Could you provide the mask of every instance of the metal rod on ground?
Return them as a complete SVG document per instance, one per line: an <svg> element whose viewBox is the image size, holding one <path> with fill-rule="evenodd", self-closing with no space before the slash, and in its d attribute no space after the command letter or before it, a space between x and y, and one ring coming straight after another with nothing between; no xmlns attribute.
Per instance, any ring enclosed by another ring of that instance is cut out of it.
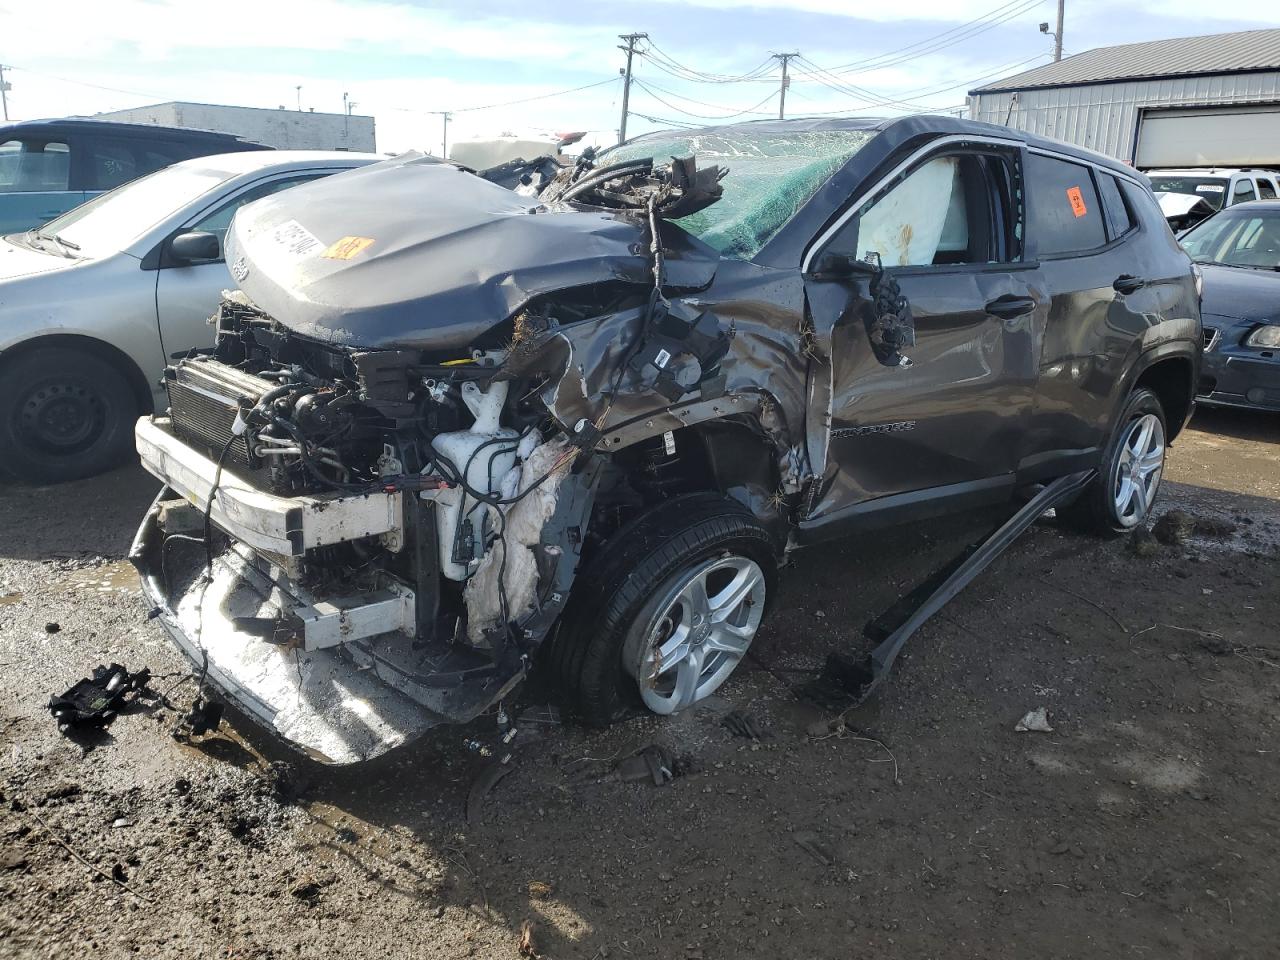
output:
<svg viewBox="0 0 1280 960"><path fill-rule="evenodd" d="M781 61L781 72L780 91L779 110L778 117L780 120L785 119L785 98L789 82L788 77L788 64L790 59L799 57L799 52L791 52L782 54L771 54L772 58Z"/></svg>
<svg viewBox="0 0 1280 960"><path fill-rule="evenodd" d="M623 73L624 81L618 142L622 144L626 139L629 102L629 94L632 77L633 56L636 51L635 45L638 40L648 39L648 33L633 33L618 36L627 43L627 47L618 47L627 53L625 69Z"/></svg>

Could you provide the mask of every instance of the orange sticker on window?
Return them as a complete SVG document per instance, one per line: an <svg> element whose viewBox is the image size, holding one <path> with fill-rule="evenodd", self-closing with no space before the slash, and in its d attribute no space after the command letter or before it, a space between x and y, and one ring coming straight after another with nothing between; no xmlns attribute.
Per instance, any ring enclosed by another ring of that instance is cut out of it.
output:
<svg viewBox="0 0 1280 960"><path fill-rule="evenodd" d="M347 236L337 241L325 250L322 256L329 259L342 260L350 260L375 242L373 238L353 236Z"/></svg>
<svg viewBox="0 0 1280 960"><path fill-rule="evenodd" d="M1072 210L1075 217L1078 218L1085 216L1088 211L1081 190L1078 186L1074 186L1067 189L1066 193Z"/></svg>

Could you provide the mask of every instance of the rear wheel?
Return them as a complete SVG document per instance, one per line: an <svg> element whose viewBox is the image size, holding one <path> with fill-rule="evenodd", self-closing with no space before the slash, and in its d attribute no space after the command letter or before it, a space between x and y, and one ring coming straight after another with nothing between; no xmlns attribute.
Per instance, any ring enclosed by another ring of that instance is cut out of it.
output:
<svg viewBox="0 0 1280 960"><path fill-rule="evenodd" d="M132 449L132 428L139 414L138 403L124 376L109 362L82 351L60 347L34 349L0 364L0 450L6 451L0 461L0 469L23 480L46 482L80 479L101 473L124 460Z"/></svg>
<svg viewBox="0 0 1280 960"><path fill-rule="evenodd" d="M1098 476L1073 504L1058 511L1065 524L1081 529L1112 536L1130 532L1146 520L1155 502L1163 474L1167 444L1164 411L1157 396L1148 389L1139 387L1133 391L1116 425Z"/></svg>
<svg viewBox="0 0 1280 960"><path fill-rule="evenodd" d="M637 703L664 716L686 708L714 693L743 659L761 623L775 574L774 547L768 532L742 505L716 494L696 494L661 505L619 531L602 548L592 569L575 584L571 605L549 650L547 665L567 705L586 722L599 725L611 722Z"/></svg>

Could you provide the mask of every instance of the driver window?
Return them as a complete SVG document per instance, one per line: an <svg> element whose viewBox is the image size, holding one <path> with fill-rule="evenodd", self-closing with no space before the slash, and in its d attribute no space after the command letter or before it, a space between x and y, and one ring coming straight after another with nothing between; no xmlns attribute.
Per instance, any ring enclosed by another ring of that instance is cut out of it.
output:
<svg viewBox="0 0 1280 960"><path fill-rule="evenodd" d="M829 250L862 259L875 252L884 267L913 267L984 263L993 261L991 212L1001 215L1008 203L994 201L988 171L1004 173L1004 162L994 157L959 154L932 158L915 169L851 221L835 237Z"/></svg>

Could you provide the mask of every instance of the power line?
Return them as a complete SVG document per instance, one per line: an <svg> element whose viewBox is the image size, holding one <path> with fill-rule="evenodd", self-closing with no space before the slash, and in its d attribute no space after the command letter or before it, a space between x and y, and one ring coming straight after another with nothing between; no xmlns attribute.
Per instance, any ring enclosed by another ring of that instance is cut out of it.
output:
<svg viewBox="0 0 1280 960"><path fill-rule="evenodd" d="M166 99L163 95L122 89L69 78L51 74L7 63L6 67L11 70L15 70L53 80L105 91L124 94L145 99L162 100Z"/></svg>
<svg viewBox="0 0 1280 960"><path fill-rule="evenodd" d="M707 115L695 113L668 101L656 93L654 88L637 78L633 78L632 82L655 100L678 113L697 119L708 120L726 120L750 114L765 116L772 116L772 112L763 112L758 109L778 95L776 91L771 91L764 99L749 107L738 111L720 115ZM709 104L702 104L706 106L713 106L718 109L731 110L732 108ZM679 97L664 90L669 95ZM690 100L694 103L701 103L700 101Z"/></svg>
<svg viewBox="0 0 1280 960"><path fill-rule="evenodd" d="M746 82L763 78L767 73L771 72L773 57L768 58L747 73L734 76L710 73L687 66L676 60L660 48L649 39L645 50L639 51L641 55L656 65L660 63L666 66L684 79L710 83L735 83Z"/></svg>
<svg viewBox="0 0 1280 960"><path fill-rule="evenodd" d="M942 32L873 57L836 66L830 69L833 73L850 74L868 71L911 60L962 41L994 27L1045 1L1041 0L1010 0L972 20ZM999 18L1006 13L1010 14L1002 19L994 19L991 23L970 32L970 28L977 27L994 17ZM917 51L906 57L897 56L913 50ZM933 46L936 42L945 40L941 45ZM916 50L927 45L928 50ZM963 36L953 37L956 33L963 33ZM1020 8L1011 11L1014 6Z"/></svg>
<svg viewBox="0 0 1280 960"><path fill-rule="evenodd" d="M910 103L920 98L931 96L958 88L967 87L992 77L1003 76L1009 71L1049 56L1049 53L1040 53L1032 57L1007 64L976 77L942 86L921 87L902 93L902 103ZM830 116L848 113L848 110L830 110L828 111L814 111L804 114L808 116ZM919 112L929 112L930 108ZM866 109L864 106L854 109ZM792 91L802 96L798 91Z"/></svg>
<svg viewBox="0 0 1280 960"><path fill-rule="evenodd" d="M471 112L480 111L532 102L566 95L618 82L611 76L610 78L579 86L528 97L484 105L457 108L451 109L451 113Z"/></svg>

